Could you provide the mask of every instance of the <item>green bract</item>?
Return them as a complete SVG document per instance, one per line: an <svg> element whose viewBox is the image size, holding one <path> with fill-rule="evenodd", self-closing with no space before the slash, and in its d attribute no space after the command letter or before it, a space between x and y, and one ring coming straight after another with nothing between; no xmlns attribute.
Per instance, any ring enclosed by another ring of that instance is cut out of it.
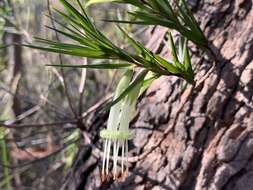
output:
<svg viewBox="0 0 253 190"><path fill-rule="evenodd" d="M132 132L128 131L118 131L105 129L100 132L100 136L105 139L116 140L130 140L134 138L134 134Z"/></svg>

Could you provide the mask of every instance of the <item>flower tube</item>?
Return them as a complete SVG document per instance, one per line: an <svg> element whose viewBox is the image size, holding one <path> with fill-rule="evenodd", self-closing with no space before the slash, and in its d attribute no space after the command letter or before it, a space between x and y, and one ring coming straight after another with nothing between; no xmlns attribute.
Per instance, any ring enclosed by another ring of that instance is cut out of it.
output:
<svg viewBox="0 0 253 190"><path fill-rule="evenodd" d="M129 125L135 111L135 107L142 84L140 81L126 96L126 97L113 106L111 108L108 121L107 128L100 132L100 136L105 139L104 146L104 151L102 169L102 180L105 180L109 174L109 161L111 154L113 161L113 167L112 171L114 180L116 180L121 173L122 178L128 176L128 140L132 139L134 135L129 129ZM123 77L120 81L118 85L115 93L114 100L118 98L121 94L129 85L133 75L133 71L127 71ZM118 172L118 162L119 154L121 157L121 170L122 171ZM145 74L142 78L144 79Z"/></svg>

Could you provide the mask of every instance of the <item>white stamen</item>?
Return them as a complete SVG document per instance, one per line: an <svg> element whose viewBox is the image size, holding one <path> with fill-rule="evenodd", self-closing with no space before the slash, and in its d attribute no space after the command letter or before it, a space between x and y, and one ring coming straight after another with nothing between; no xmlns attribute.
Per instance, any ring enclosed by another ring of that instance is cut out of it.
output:
<svg viewBox="0 0 253 190"><path fill-rule="evenodd" d="M116 174L117 176L116 172L117 174L117 163L116 159L117 153L117 140L114 140L113 147L113 178L116 179Z"/></svg>
<svg viewBox="0 0 253 190"><path fill-rule="evenodd" d="M103 178L105 174L105 163L106 159L107 149L108 140L106 138L104 145L103 161L102 168L102 173L103 177L102 175Z"/></svg>
<svg viewBox="0 0 253 190"><path fill-rule="evenodd" d="M116 162L115 166L116 164L116 174L117 172L117 168L118 156L120 144L120 142L121 141L117 140L117 148L116 152L117 150L116 157L115 164Z"/></svg>
<svg viewBox="0 0 253 190"><path fill-rule="evenodd" d="M125 150L125 145L124 140L121 142L122 146L121 159L121 172L123 176L124 170L124 152L125 154L124 150L125 152L124 148Z"/></svg>
<svg viewBox="0 0 253 190"><path fill-rule="evenodd" d="M128 165L128 141L127 140L125 141L126 145L126 175L128 175L129 166Z"/></svg>
<svg viewBox="0 0 253 190"><path fill-rule="evenodd" d="M106 167L106 175L110 174L109 173L109 161L110 157L111 145L111 140L109 140L107 148L107 154Z"/></svg>

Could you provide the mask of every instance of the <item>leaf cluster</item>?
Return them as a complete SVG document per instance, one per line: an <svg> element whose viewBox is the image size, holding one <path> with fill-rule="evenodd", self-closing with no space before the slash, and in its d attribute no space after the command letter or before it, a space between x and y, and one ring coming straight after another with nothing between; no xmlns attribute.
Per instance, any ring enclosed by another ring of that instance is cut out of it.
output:
<svg viewBox="0 0 253 190"><path fill-rule="evenodd" d="M130 4L138 8L137 10L128 13L138 20L133 21L123 20L109 20L114 22L134 24L153 25L160 25L172 29L176 30L182 35L193 42L200 47L206 49L208 45L207 41L204 35L192 13L184 0L176 0L172 1L168 0L89 0L86 6L90 6L90 5L98 3L113 2L128 4Z"/></svg>
<svg viewBox="0 0 253 190"><path fill-rule="evenodd" d="M50 17L57 25L57 27L46 26L50 29L68 39L72 39L73 43L67 43L35 37L35 44L25 44L24 46L50 52L82 57L100 59L105 59L114 61L115 63L92 64L84 65L51 65L49 66L82 68L99 69L117 69L138 67L142 69L117 99L110 103L109 107L113 106L133 90L138 84L147 84L154 79L162 75L173 75L184 79L189 83L193 83L194 76L191 63L189 52L187 45L188 39L200 46L205 46L206 41L196 21L184 1L176 1L176 9L173 8L167 0L151 0L147 1L133 0L118 0L114 2L127 3L137 6L139 10L129 13L140 20L135 22L129 21L116 21L133 24L162 25L178 31L183 35L179 42L177 48L170 32L168 33L169 47L173 60L169 61L162 57L152 52L139 42L132 38L124 29L117 25L118 29L128 41L132 48L135 50L133 54L125 49L118 47L99 30L97 28L86 12L85 7L81 4L80 0L76 0L78 8L75 7L66 0L59 0L65 8L66 12L55 9L55 11L65 22L60 21ZM115 1L113 0L90 0L86 6L96 3ZM151 71L155 76L145 82L145 78ZM115 61L120 59L120 64Z"/></svg>
<svg viewBox="0 0 253 190"><path fill-rule="evenodd" d="M127 52L127 51L118 47L111 42L105 35L100 32L89 18L84 8L81 4L79 0L77 0L81 12L65 0L60 0L64 6L68 13L68 14L58 10L55 11L70 25L68 25L56 20L54 21L65 30L57 29L59 28L47 27L66 37L78 43L79 44L66 43L50 40L39 38L35 38L37 43L41 45L24 45L26 46L46 51L76 56L100 59L120 60L126 63L110 64L101 64L79 65L55 65L53 66L86 68L101 69L115 69L128 68L132 66L137 66L160 75L174 75L183 78L189 82L191 82L187 68L190 66L183 66L186 64L180 64L179 62L171 63L146 48L140 43L132 38L126 31L119 26L118 27L122 33L135 50L135 54ZM184 62L190 64L190 56L185 58L189 59L189 60ZM185 47L187 50L187 46L185 43Z"/></svg>

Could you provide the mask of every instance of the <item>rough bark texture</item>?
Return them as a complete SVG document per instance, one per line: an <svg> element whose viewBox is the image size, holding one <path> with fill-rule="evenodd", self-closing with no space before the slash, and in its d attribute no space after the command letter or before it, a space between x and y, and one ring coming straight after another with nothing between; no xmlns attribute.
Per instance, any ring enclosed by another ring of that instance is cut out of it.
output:
<svg viewBox="0 0 253 190"><path fill-rule="evenodd" d="M130 174L125 182L115 182L111 181L101 184L100 173L100 161L91 155L91 148L85 148L80 151L78 162L75 168L68 178L62 189L77 189L81 190L98 189L148 189L157 190L161 189L174 190L253 190L253 106L252 102L253 88L253 11L251 0L211 0L209 1L194 1L196 15L207 37L219 53L219 62L212 73L199 88L195 90L179 115L174 128L166 137L159 147L155 149L143 159L131 165ZM163 77L153 83L138 105L139 114L133 124L137 136L131 144L132 154L140 154L146 151L163 136L163 132L171 125L180 102L180 96L182 92L181 81L172 77ZM163 29L153 30L152 48L164 53L162 42L156 38L163 39ZM196 58L203 55L196 55L194 61L201 65L197 79L211 67L211 62L207 57L204 59Z"/></svg>

